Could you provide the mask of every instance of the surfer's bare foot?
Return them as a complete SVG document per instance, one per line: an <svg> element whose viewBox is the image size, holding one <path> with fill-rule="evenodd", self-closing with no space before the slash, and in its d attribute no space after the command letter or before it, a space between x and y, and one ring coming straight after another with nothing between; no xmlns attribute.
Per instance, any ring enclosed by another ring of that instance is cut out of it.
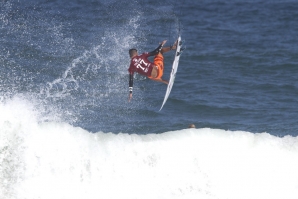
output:
<svg viewBox="0 0 298 199"><path fill-rule="evenodd" d="M178 39L177 41L176 39L176 41L171 47L170 46L171 50L176 50L177 46Z"/></svg>

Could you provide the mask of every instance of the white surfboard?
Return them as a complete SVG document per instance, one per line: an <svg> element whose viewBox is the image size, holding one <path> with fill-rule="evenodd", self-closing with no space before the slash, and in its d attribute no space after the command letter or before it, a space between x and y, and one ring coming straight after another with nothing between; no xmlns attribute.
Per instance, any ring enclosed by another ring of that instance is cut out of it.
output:
<svg viewBox="0 0 298 199"><path fill-rule="evenodd" d="M167 100L169 96L174 83L175 78L178 67L181 51L181 47L182 45L181 40L181 36L179 35L178 39L177 46L173 63L169 81L166 92L162 105L159 111L162 110L163 107Z"/></svg>

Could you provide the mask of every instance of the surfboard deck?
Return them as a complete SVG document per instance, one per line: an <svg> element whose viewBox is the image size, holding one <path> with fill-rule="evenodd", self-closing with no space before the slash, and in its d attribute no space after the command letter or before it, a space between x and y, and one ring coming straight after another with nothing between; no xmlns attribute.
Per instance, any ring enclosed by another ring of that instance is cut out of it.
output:
<svg viewBox="0 0 298 199"><path fill-rule="evenodd" d="M161 111L167 100L169 96L173 86L177 71L179 63L180 56L182 51L181 50L182 43L181 41L181 37L179 34L177 41L177 46L174 59L172 66L172 70L171 72L169 81L166 92L162 105L159 111Z"/></svg>

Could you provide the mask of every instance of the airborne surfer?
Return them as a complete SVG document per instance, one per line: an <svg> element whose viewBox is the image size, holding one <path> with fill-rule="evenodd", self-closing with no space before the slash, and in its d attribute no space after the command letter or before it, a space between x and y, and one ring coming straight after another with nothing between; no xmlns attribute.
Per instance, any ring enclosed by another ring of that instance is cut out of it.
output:
<svg viewBox="0 0 298 199"><path fill-rule="evenodd" d="M163 59L164 61L163 53L176 49L177 45L177 41L173 46L168 47L164 47L162 46L166 43L166 39L160 43L160 44L154 51L150 52L146 52L139 55L138 54L137 49L131 49L130 48L129 53L131 60L130 66L128 70L129 72L129 100L130 102L132 98L133 84L133 76L134 72L136 72L142 75L147 77L152 80L163 83L168 84L168 81L162 79L164 67L164 64ZM149 59L147 58L151 56L156 56L154 57L154 61L153 63L148 60Z"/></svg>

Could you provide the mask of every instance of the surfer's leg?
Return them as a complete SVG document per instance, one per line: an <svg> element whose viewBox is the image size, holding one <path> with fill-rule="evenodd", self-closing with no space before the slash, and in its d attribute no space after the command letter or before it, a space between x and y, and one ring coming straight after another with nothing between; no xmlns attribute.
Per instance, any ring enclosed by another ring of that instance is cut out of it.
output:
<svg viewBox="0 0 298 199"><path fill-rule="evenodd" d="M158 67L158 74L156 78L161 78L163 76L164 66L164 58L162 54L160 53L158 54L154 57L154 65Z"/></svg>
<svg viewBox="0 0 298 199"><path fill-rule="evenodd" d="M151 80L163 83L168 84L169 82L160 78L154 78Z"/></svg>
<svg viewBox="0 0 298 199"><path fill-rule="evenodd" d="M161 51L162 54L170 51L171 50L175 50L177 47L177 40L172 46L168 47L163 47Z"/></svg>
<svg viewBox="0 0 298 199"><path fill-rule="evenodd" d="M160 53L156 55L154 59L154 65L155 65L157 70L153 70L152 75L151 73L151 77L148 77L151 79L157 81L166 83L165 82L167 81L162 80L163 73L164 69L164 61L163 63L164 58L162 54Z"/></svg>

